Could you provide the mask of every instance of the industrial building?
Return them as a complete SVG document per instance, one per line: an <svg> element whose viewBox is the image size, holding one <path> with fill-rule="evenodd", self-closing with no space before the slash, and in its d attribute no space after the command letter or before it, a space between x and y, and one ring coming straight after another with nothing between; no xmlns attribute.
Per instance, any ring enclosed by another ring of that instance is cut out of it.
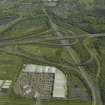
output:
<svg viewBox="0 0 105 105"><path fill-rule="evenodd" d="M35 97L35 98L39 97L43 99L58 98L66 98L67 94L67 81L65 75L58 69L54 67L46 66L37 65L31 64L24 64L21 72L20 73L18 78L14 86L14 92L18 95L30 98Z"/></svg>

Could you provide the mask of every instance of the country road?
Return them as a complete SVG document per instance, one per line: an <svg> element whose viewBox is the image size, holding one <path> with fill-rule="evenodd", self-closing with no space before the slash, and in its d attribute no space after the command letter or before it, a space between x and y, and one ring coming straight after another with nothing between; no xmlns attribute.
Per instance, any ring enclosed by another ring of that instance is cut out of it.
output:
<svg viewBox="0 0 105 105"><path fill-rule="evenodd" d="M92 94L92 105L102 105L102 103L96 99L100 98L97 96L97 94L96 89L95 89L93 81L90 79L87 73L82 66L80 66L78 67L80 72L86 83L90 89ZM56 33L56 34L59 38L63 38L63 34L61 32L57 31L58 29L57 25L53 22L51 18L48 14L45 8L41 8L43 9L43 11L48 18L49 20L49 22L52 28ZM64 46L65 48L68 52L68 53L72 58L76 64L80 64L80 60L76 52L69 46ZM69 44L69 42L66 38L65 40L61 40L61 43L64 44Z"/></svg>

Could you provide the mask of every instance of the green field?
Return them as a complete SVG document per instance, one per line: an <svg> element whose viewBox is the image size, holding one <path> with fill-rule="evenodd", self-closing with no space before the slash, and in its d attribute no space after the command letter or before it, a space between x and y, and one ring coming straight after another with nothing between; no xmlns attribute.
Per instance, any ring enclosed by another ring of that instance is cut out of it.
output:
<svg viewBox="0 0 105 105"><path fill-rule="evenodd" d="M82 101L84 102L80 101L76 100L78 101L65 101L59 100L61 101L57 101L51 100L53 101L50 100L48 101L41 101L41 104L44 105L85 105L83 104L87 105L91 105L91 102L87 101ZM31 100L27 100L23 99L24 100L15 100L9 104L7 105L31 105L35 104L35 101Z"/></svg>
<svg viewBox="0 0 105 105"><path fill-rule="evenodd" d="M1 79L5 80L9 80L7 79L12 80L14 80L15 79L17 74L21 67L22 63L22 59L16 56L5 54L7 53L0 52L0 79L3 80Z"/></svg>

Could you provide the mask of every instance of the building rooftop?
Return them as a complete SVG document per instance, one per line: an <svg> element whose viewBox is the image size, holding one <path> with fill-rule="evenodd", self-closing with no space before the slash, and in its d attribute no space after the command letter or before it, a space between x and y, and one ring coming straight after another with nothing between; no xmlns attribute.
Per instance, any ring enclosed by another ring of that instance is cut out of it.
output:
<svg viewBox="0 0 105 105"><path fill-rule="evenodd" d="M11 87L12 81L13 80L0 80L0 88L3 89L9 89L10 85Z"/></svg>
<svg viewBox="0 0 105 105"><path fill-rule="evenodd" d="M56 69L55 67L45 66L37 65L31 64L27 64L26 66L25 64L22 70L24 72L29 72L42 73L55 73Z"/></svg>
<svg viewBox="0 0 105 105"><path fill-rule="evenodd" d="M15 88L14 89L17 94L22 94L20 95L24 94L21 89L21 86L26 92L27 93L28 93L32 95L28 95L32 97L37 92L39 92L41 97L48 98L54 97L57 98L66 98L67 90L66 78L64 74L58 69L56 67L46 66L39 65L29 64L24 64L21 72L17 81L15 85ZM31 92L29 88L31 88L32 91ZM17 91L18 89L18 93Z"/></svg>

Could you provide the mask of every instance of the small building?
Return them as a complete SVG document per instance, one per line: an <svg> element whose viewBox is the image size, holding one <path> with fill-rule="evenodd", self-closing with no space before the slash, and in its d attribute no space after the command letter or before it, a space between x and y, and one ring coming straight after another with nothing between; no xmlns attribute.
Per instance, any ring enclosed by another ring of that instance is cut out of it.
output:
<svg viewBox="0 0 105 105"><path fill-rule="evenodd" d="M59 0L40 0L45 4L43 5L54 7L52 6L56 6L56 5L58 1Z"/></svg>
<svg viewBox="0 0 105 105"><path fill-rule="evenodd" d="M9 89L12 83L12 80L0 80L0 90L2 91L4 89Z"/></svg>
<svg viewBox="0 0 105 105"><path fill-rule="evenodd" d="M39 97L43 99L54 98L66 98L67 94L66 77L65 76L61 71L54 67L49 66L45 66L30 64L25 64L25 66L24 64L21 72L14 86L14 92L18 95L31 98L34 97L41 96ZM38 95L39 94L41 95Z"/></svg>

